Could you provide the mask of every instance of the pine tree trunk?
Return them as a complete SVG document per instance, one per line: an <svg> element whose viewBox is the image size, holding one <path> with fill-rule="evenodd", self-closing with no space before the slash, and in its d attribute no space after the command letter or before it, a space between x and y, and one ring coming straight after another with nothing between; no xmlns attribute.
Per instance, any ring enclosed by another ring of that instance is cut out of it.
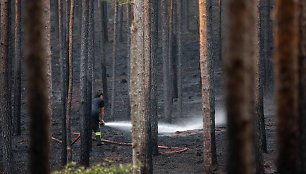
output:
<svg viewBox="0 0 306 174"><path fill-rule="evenodd" d="M106 31L104 27L104 21L105 23L103 16L104 18L105 9L107 8L104 8L106 2L100 1L100 10L101 14L102 26L101 43L101 76L103 92L103 95L105 102L106 100L105 104L108 105L108 98L107 77L106 60L105 50L107 39L106 41L105 33L107 33L107 29ZM107 107L104 108L107 109Z"/></svg>
<svg viewBox="0 0 306 174"><path fill-rule="evenodd" d="M170 86L170 74L169 63L170 65L169 58L169 24L168 5L168 0L161 0L161 15L163 16L161 19L161 35L162 41L161 39L163 66L163 85L164 105L164 117L168 123L172 121L172 97L170 91L171 87Z"/></svg>
<svg viewBox="0 0 306 174"><path fill-rule="evenodd" d="M255 30L254 40L255 60L255 79L254 83L255 89L255 98L254 102L255 106L254 114L255 118L254 120L255 136L255 140L254 140L256 145L254 146L255 156L256 174L263 174L265 173L264 169L263 152L262 141L263 143L262 137L263 139L262 131L263 133L262 129L265 129L264 125L262 125L262 119L264 119L263 104L263 94L261 82L262 82L261 75L260 66L262 62L261 63L260 52L260 34L259 36L260 30L260 26L259 1L261 0L255 0L256 5Z"/></svg>
<svg viewBox="0 0 306 174"><path fill-rule="evenodd" d="M74 0L70 0L70 13L68 38L69 38L68 43L68 90L66 115L67 135L67 160L68 162L72 162L72 150L71 143L72 141L71 136L72 132L71 127L72 107L72 103L73 83L73 42L74 16L74 8L75 10Z"/></svg>
<svg viewBox="0 0 306 174"><path fill-rule="evenodd" d="M128 110L127 117L128 121L131 117L131 113L130 100L130 67L130 59L131 41L131 28L130 30L132 18L132 14L131 9L132 11L132 5L129 3L127 3L126 6L126 17L127 35L127 70L128 92L128 97L127 102L128 100L127 106Z"/></svg>
<svg viewBox="0 0 306 174"><path fill-rule="evenodd" d="M105 1L101 1L102 6L100 7L103 9L102 18L103 32L105 43L108 42L109 38L108 40L108 17L107 6L107 2Z"/></svg>
<svg viewBox="0 0 306 174"><path fill-rule="evenodd" d="M13 162L12 145L12 138L10 126L11 124L11 108L9 104L10 97L9 86L9 80L8 61L9 59L8 54L9 22L9 4L8 0L0 0L0 21L1 25L0 40L0 77L1 87L0 94L1 100L0 105L1 103L0 111L1 115L2 141L2 153L4 173L7 174L13 174L14 168Z"/></svg>
<svg viewBox="0 0 306 174"><path fill-rule="evenodd" d="M60 105L59 109L60 111L60 115L62 119L62 128L61 126L62 132L62 137L61 162L63 166L66 165L67 161L67 152L66 145L67 147L66 130L66 118L65 109L66 104L65 87L66 82L65 77L65 58L66 56L64 52L65 52L65 46L64 48L65 42L65 33L64 26L65 22L64 20L65 16L64 12L65 10L64 1L66 0L58 0L58 31L59 37L58 42L59 40L59 54L60 78L61 90Z"/></svg>
<svg viewBox="0 0 306 174"><path fill-rule="evenodd" d="M140 170L134 170L133 173L144 174L149 174L153 173L152 162L151 146L151 142L150 109L150 99L149 101L151 90L150 68L151 60L151 29L150 25L151 19L150 4L151 4L150 0L136 0L134 4L134 17L132 26L131 55L131 84L133 84L131 91L131 109L133 128L132 126L133 140L133 165L140 166Z"/></svg>
<svg viewBox="0 0 306 174"><path fill-rule="evenodd" d="M52 76L51 61L52 57L51 56L51 48L50 31L51 26L50 12L50 0L43 0L43 18L44 16L43 23L44 28L43 26L44 31L43 36L45 41L43 43L45 44L46 52L46 57L44 60L46 61L47 69L47 80L48 84L46 90L47 88L48 94L48 99L50 104L48 105L51 118L52 118L53 113L52 110L52 96L53 98L52 89Z"/></svg>
<svg viewBox="0 0 306 174"><path fill-rule="evenodd" d="M14 133L16 135L20 135L21 133L21 61L22 59L21 46L21 5L20 0L15 0L15 45L14 72L14 115L13 115L15 122L12 124L16 125L13 127L15 128Z"/></svg>
<svg viewBox="0 0 306 174"><path fill-rule="evenodd" d="M299 155L298 146L298 95L298 47L299 49L298 41L299 37L298 28L299 1L291 0L278 0L275 5L275 37L274 41L275 49L274 56L276 84L276 93L277 115L278 120L277 125L278 141L278 158L277 163L278 173L282 174L289 173L294 174L299 173L297 169L298 165L298 159Z"/></svg>
<svg viewBox="0 0 306 174"><path fill-rule="evenodd" d="M168 56L169 56L168 60L169 62L168 66L169 74L169 92L168 90L170 97L171 106L172 105L174 89L173 82L174 78L173 73L173 62L174 64L173 57L173 40L174 36L173 31L173 25L174 21L173 16L173 0L168 0L168 7L169 23L168 28L169 26L169 38L168 43L169 41L168 47L169 45L168 52L169 50Z"/></svg>
<svg viewBox="0 0 306 174"><path fill-rule="evenodd" d="M204 142L204 169L205 173L212 173L217 164L216 146L215 137L215 109L214 102L213 81L213 76L212 72L213 67L212 44L212 37L211 22L210 18L212 17L212 12L210 7L211 5L211 1L199 0L199 13L200 29L199 27L200 33L200 60L201 76L202 90L201 88L202 94L202 110L203 120Z"/></svg>
<svg viewBox="0 0 306 174"><path fill-rule="evenodd" d="M115 117L115 107L116 89L116 62L117 56L118 38L118 11L119 5L117 0L114 0L114 24L113 41L113 49L112 70L112 86L111 109L111 118L114 119Z"/></svg>
<svg viewBox="0 0 306 174"><path fill-rule="evenodd" d="M158 55L157 57L158 43L158 2L159 1L155 0L151 2L151 30L152 34L151 39L151 86L151 121L150 119L151 124L151 128L152 136L151 134L152 150L152 154L157 156L158 152L158 129L157 100L157 63Z"/></svg>
<svg viewBox="0 0 306 174"><path fill-rule="evenodd" d="M227 26L225 26L228 30L225 36L224 63L225 79L227 120L228 120L228 138L229 142L228 149L228 161L227 172L231 174L249 174L253 173L254 167L253 153L254 135L253 121L255 108L254 107L254 98L255 66L254 68L255 60L254 39L256 35L255 30L255 0L246 1L244 0L227 0L225 5L226 9L226 15Z"/></svg>
<svg viewBox="0 0 306 174"><path fill-rule="evenodd" d="M81 102L80 107L81 135L81 147L80 160L80 164L84 166L89 166L89 159L90 143L91 139L90 124L90 116L88 112L88 105L89 105L87 89L88 85L87 83L88 79L88 45L89 39L88 41L89 17L89 1L87 0L82 0L82 11L81 44L81 50L80 71L80 82Z"/></svg>
<svg viewBox="0 0 306 174"><path fill-rule="evenodd" d="M95 60L94 47L95 43L94 38L94 0L89 0L89 20L88 41L89 41L88 46L88 84L87 88L88 96L88 103L90 103L88 106L88 113L92 112L91 111L91 103L93 95L94 87L94 78L95 80L93 69L94 71L94 64Z"/></svg>
<svg viewBox="0 0 306 174"><path fill-rule="evenodd" d="M182 109L182 55L183 57L182 48L182 42L183 20L182 9L183 3L182 5L182 0L178 0L176 1L177 5L177 44L177 80L178 98L178 108L178 117L181 118L183 114Z"/></svg>
<svg viewBox="0 0 306 174"><path fill-rule="evenodd" d="M119 11L119 30L118 28L119 32L118 30L119 34L119 41L122 42L123 42L123 18L124 12L123 14L124 10L123 12L124 9L122 4L120 4Z"/></svg>
<svg viewBox="0 0 306 174"><path fill-rule="evenodd" d="M306 173L306 146L305 148L306 140L306 132L305 128L306 122L306 110L305 106L306 102L306 74L305 76L306 70L306 1L301 1L301 5L300 10L301 10L300 15L299 27L300 31L300 38L299 42L300 47L299 60L299 108L299 121L300 141L300 157L301 163L300 161L301 166L300 169L301 169L300 173Z"/></svg>
<svg viewBox="0 0 306 174"><path fill-rule="evenodd" d="M269 48L268 39L268 17L267 19L268 13L268 8L267 2L270 0L260 0L259 15L260 15L259 19L260 31L259 36L260 34L260 55L258 67L259 74L259 95L259 107L258 107L260 115L259 114L260 130L261 137L262 151L267 154L267 147L266 134L265 128L264 107L263 103L264 97L264 92L265 70L266 72L265 65L265 60L268 59L268 52Z"/></svg>
<svg viewBox="0 0 306 174"><path fill-rule="evenodd" d="M50 84L48 73L49 69L47 68L48 64L47 61L50 61L50 40L46 37L49 26L45 20L49 19L48 15L49 11L49 1L27 1L26 6L26 45L26 61L28 81L27 86L28 92L28 96L30 123L30 134L31 138L30 145L30 173L43 173L47 174L50 173L50 166L49 162L50 158L50 118L51 114L50 109L50 100L49 96Z"/></svg>

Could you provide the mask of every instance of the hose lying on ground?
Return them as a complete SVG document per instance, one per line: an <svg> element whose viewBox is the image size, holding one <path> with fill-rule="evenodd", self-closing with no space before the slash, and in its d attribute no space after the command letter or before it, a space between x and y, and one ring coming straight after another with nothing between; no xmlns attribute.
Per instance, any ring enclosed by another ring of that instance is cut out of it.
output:
<svg viewBox="0 0 306 174"><path fill-rule="evenodd" d="M167 149L171 151L159 152L162 154L168 154L181 153L186 151L190 149L186 147L177 147L163 146L159 145L158 148L161 149ZM114 141L103 139L101 139L101 142L108 144L110 144L122 146L132 146L132 143L120 142ZM75 136L76 134L76 136L72 142L71 145L75 144L80 138L80 133L74 133ZM58 142L58 143L62 143L62 141L57 139L53 137L51 137L53 141L54 140Z"/></svg>

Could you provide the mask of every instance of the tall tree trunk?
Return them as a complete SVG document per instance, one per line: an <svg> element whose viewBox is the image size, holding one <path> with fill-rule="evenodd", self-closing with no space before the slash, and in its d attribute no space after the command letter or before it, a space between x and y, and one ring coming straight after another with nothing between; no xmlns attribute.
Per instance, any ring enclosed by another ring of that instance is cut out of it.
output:
<svg viewBox="0 0 306 174"><path fill-rule="evenodd" d="M50 36L51 28L50 9L50 0L43 0L43 28L44 34L43 32L44 41L46 52L46 57L44 60L46 61L47 69L47 80L48 84L46 89L47 89L49 103L48 108L49 106L49 112L52 119L53 112L52 111L52 96L53 98L52 89L52 77L51 58L51 43Z"/></svg>
<svg viewBox="0 0 306 174"><path fill-rule="evenodd" d="M298 117L297 110L298 106L297 101L299 95L297 90L298 86L298 75L297 77L298 62L297 58L298 54L298 20L298 1L280 1L282 0L276 2L276 14L275 44L275 52L274 57L276 81L276 91L278 123L277 122L278 128L278 169L280 173L298 173L297 167L298 157L298 151L297 149L298 145L297 141L298 135Z"/></svg>
<svg viewBox="0 0 306 174"><path fill-rule="evenodd" d="M226 18L228 31L225 36L224 61L226 95L226 108L227 112L229 144L228 147L228 162L227 171L231 174L248 174L253 173L254 167L253 143L254 137L253 121L254 113L254 80L255 66L254 68L255 58L254 42L255 34L255 1L253 0L248 1L242 0L228 0L226 3Z"/></svg>
<svg viewBox="0 0 306 174"><path fill-rule="evenodd" d="M131 84L133 84L131 91L131 109L133 128L132 126L133 140L133 165L140 166L140 170L134 170L133 173L145 174L149 174L153 173L152 162L151 146L150 139L151 141L150 110L150 100L147 99L150 98L151 85L150 82L151 50L151 29L150 25L151 19L150 4L151 4L150 0L136 0L134 6L134 17L132 26L131 55Z"/></svg>
<svg viewBox="0 0 306 174"><path fill-rule="evenodd" d="M161 0L161 15L163 16L161 19L161 32L162 41L161 39L162 45L162 49L163 69L163 80L164 110L164 117L168 123L172 121L172 97L170 91L171 87L170 86L170 82L169 55L169 26L168 5L168 0Z"/></svg>
<svg viewBox="0 0 306 174"><path fill-rule="evenodd" d="M43 173L47 174L50 173L50 166L49 162L50 158L50 118L51 114L50 109L49 87L47 61L50 61L50 40L46 38L49 25L45 23L48 18L46 14L49 10L49 1L27 1L26 6L26 44L26 58L28 85L28 92L29 114L31 119L30 124L30 134L31 138L30 145L30 169L31 173Z"/></svg>
<svg viewBox="0 0 306 174"><path fill-rule="evenodd" d="M128 100L127 106L128 108L127 119L130 119L131 117L130 97L130 59L131 41L131 31L130 26L131 28L132 14L132 7L131 3L127 3L126 6L126 16L127 36L127 68L128 90L128 97L127 102Z"/></svg>
<svg viewBox="0 0 306 174"><path fill-rule="evenodd" d="M278 173L282 174L289 173L293 174L298 173L298 160L299 156L298 145L298 98L299 94L298 89L298 55L299 49L298 41L299 37L298 26L299 2L294 0L278 0L275 4L275 37L274 41L275 49L274 56L276 84L276 93L277 115L278 120L277 125L278 141L278 156L277 163Z"/></svg>
<svg viewBox="0 0 306 174"><path fill-rule="evenodd" d="M119 11L119 30L118 28L119 32L118 30L119 34L119 41L122 42L123 42L123 21L124 9L123 4L120 4Z"/></svg>
<svg viewBox="0 0 306 174"><path fill-rule="evenodd" d="M299 121L300 141L300 155L301 165L300 169L301 169L300 173L306 173L306 146L305 148L306 140L306 132L305 128L306 122L306 110L305 106L306 102L306 74L305 76L306 70L306 1L301 1L301 5L300 10L301 10L300 15L299 27L300 31L300 37L299 44L300 48L299 57L299 105Z"/></svg>
<svg viewBox="0 0 306 174"><path fill-rule="evenodd" d="M116 62L117 56L118 38L118 11L119 5L117 0L114 0L114 24L113 41L113 49L112 70L112 86L111 109L111 118L114 119L115 117L115 107L116 89Z"/></svg>
<svg viewBox="0 0 306 174"><path fill-rule="evenodd" d="M169 75L169 89L170 95L169 93L171 100L170 98L170 101L172 105L174 89L173 82L174 78L173 77L173 62L174 64L173 57L173 37L174 39L173 26L174 21L173 14L173 0L168 0L168 4L169 26L168 24L169 29L168 36L169 34L168 47L169 45L168 52L169 50L168 57L169 55L168 61L169 61L168 65Z"/></svg>
<svg viewBox="0 0 306 174"><path fill-rule="evenodd" d="M66 84L65 75L65 61L66 57L65 52L65 26L64 28L65 20L65 13L64 15L65 8L64 10L66 4L64 1L66 0L58 0L58 32L59 40L58 38L59 44L59 49L60 79L61 88L60 106L59 111L60 109L60 116L62 119L62 137L61 162L63 166L66 165L67 161L67 151L66 147L67 145L66 132L66 118L65 109L66 103L65 88Z"/></svg>
<svg viewBox="0 0 306 174"><path fill-rule="evenodd" d="M103 96L105 101L106 106L105 109L107 109L108 101L108 93L107 77L106 60L105 49L107 40L106 39L105 34L107 31L104 27L104 21L105 23L103 16L104 18L105 9L107 8L104 8L106 2L102 1L100 1L100 10L101 14L102 26L101 43L100 41L101 45L101 76L103 92Z"/></svg>
<svg viewBox="0 0 306 174"><path fill-rule="evenodd" d="M20 135L21 133L21 62L22 58L21 47L21 4L20 0L15 0L15 45L14 72L14 115L13 115L15 122L13 123L15 126L14 134L16 135Z"/></svg>
<svg viewBox="0 0 306 174"><path fill-rule="evenodd" d="M177 7L177 46L177 80L178 98L178 108L178 117L181 118L183 114L182 109L182 70L182 55L183 57L182 48L182 42L183 20L182 5L183 7L182 0L178 0L176 1Z"/></svg>
<svg viewBox="0 0 306 174"><path fill-rule="evenodd" d="M157 0L153 0L151 5L151 33L152 31L151 38L151 89L151 121L150 119L151 125L151 130L152 134L151 136L152 150L152 154L157 156L158 152L158 120L157 109L158 111L157 104L157 63L158 55L157 57L158 43L158 2Z"/></svg>
<svg viewBox="0 0 306 174"><path fill-rule="evenodd" d="M210 7L211 5L211 1L199 0L199 14L200 28L199 26L200 34L200 59L201 77L202 89L201 87L202 95L202 110L203 120L204 142L204 169L205 173L212 173L217 164L216 146L215 137L215 108L214 103L215 97L214 99L213 78L214 78L213 71L213 61L212 46L211 48L212 42L212 34L211 22L212 12Z"/></svg>
<svg viewBox="0 0 306 174"><path fill-rule="evenodd" d="M88 85L87 86L88 76L88 36L89 22L88 24L89 18L89 1L87 0L82 0L82 11L81 44L81 50L80 71L80 79L81 101L80 109L81 129L81 147L80 160L80 164L84 166L89 166L89 156L91 136L90 127L90 116L88 112L88 105L89 105L87 89Z"/></svg>
<svg viewBox="0 0 306 174"><path fill-rule="evenodd" d="M266 133L265 128L264 107L263 103L264 97L264 92L265 70L266 72L265 65L265 60L269 58L268 55L269 46L268 41L268 28L269 30L268 23L268 3L266 3L270 0L260 0L259 15L260 15L259 20L260 29L259 33L260 37L260 52L258 72L259 72L259 85L261 85L259 89L260 94L259 97L259 110L260 116L258 121L260 122L260 132L262 148L263 152L267 153L267 148Z"/></svg>
<svg viewBox="0 0 306 174"><path fill-rule="evenodd" d="M74 0L70 0L70 9L69 26L68 39L69 37L68 44L68 88L67 104L66 115L67 135L67 161L70 162L72 161L72 154L71 141L72 143L71 134L71 123L72 103L73 83L73 42L74 16L74 8L75 10Z"/></svg>
<svg viewBox="0 0 306 174"><path fill-rule="evenodd" d="M261 82L262 82L260 69L262 64L260 56L260 26L259 1L261 0L255 0L255 7L256 11L255 22L255 32L254 39L255 61L255 75L254 79L255 79L254 83L255 89L255 98L254 102L255 108L254 113L255 119L254 123L255 131L254 130L255 136L255 140L254 140L256 145L254 146L255 156L256 174L263 174L265 173L264 168L263 155L262 140L263 136L262 133L262 129L265 129L264 125L262 125L262 119L264 119L263 104L263 93L262 86Z"/></svg>
<svg viewBox="0 0 306 174"><path fill-rule="evenodd" d="M1 100L0 104L1 104L0 110L1 116L2 140L3 160L4 173L13 174L14 168L13 162L12 145L12 138L10 126L11 124L11 108L9 104L10 97L9 86L9 80L8 61L9 57L8 56L8 52L9 18L9 14L8 7L9 9L9 4L8 0L1 0L0 3L0 21L1 25L0 40L0 79L1 87L0 94Z"/></svg>
<svg viewBox="0 0 306 174"><path fill-rule="evenodd" d="M108 18L107 5L107 1L100 0L101 4L101 8L103 9L102 18L103 32L104 30L103 35L103 36L105 40L105 42L108 42L109 38L108 40Z"/></svg>

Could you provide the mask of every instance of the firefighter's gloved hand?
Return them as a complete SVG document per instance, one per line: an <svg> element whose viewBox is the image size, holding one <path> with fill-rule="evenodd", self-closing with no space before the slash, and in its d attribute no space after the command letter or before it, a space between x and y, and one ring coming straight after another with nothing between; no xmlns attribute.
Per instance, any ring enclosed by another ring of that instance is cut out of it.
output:
<svg viewBox="0 0 306 174"><path fill-rule="evenodd" d="M101 126L104 126L105 124L104 120L101 120L100 123Z"/></svg>

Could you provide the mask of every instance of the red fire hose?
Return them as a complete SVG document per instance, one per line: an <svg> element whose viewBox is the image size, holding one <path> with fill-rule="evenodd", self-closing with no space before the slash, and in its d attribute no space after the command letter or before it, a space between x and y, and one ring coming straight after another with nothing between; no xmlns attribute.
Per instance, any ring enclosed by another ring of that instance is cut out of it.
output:
<svg viewBox="0 0 306 174"><path fill-rule="evenodd" d="M190 149L186 147L177 147L161 146L159 144L158 148L161 149L167 149L171 151L160 152L162 153L160 154L168 154L181 153L186 151ZM100 140L104 143L108 144L112 144L120 146L132 146L132 143L120 142L112 141L104 139ZM73 134L76 135L76 136L72 142L71 145L75 144L80 138L80 133L76 132ZM61 144L61 141L57 141L60 142Z"/></svg>

